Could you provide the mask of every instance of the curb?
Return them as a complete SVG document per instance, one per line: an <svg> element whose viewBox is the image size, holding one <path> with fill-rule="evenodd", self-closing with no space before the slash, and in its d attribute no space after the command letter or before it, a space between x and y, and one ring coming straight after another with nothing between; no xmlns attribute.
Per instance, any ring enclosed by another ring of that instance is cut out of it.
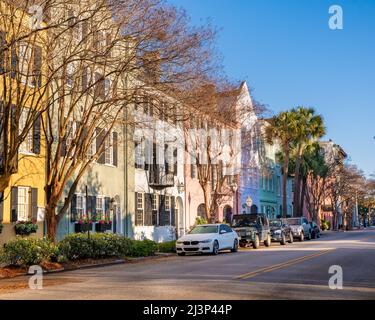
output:
<svg viewBox="0 0 375 320"><path fill-rule="evenodd" d="M78 270L98 268L103 267L123 264L130 263L135 263L139 262L157 260L163 258L175 256L175 254L171 253L158 253L154 256L147 257L129 258L121 259L113 261L96 264L88 264L70 268L63 268L52 270L43 270L43 274L50 274L59 273ZM26 272L27 273L23 273L10 277L0 278L0 281L12 279L20 277L34 275L34 273L30 273Z"/></svg>

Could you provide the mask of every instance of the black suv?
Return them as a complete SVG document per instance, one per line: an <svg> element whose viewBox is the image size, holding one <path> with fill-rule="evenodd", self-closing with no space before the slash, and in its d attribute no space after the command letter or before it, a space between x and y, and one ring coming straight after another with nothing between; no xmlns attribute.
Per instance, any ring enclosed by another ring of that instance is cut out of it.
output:
<svg viewBox="0 0 375 320"><path fill-rule="evenodd" d="M242 248L250 244L256 249L258 249L262 241L267 248L271 245L271 235L268 218L263 214L251 214L249 215L234 215L232 222L232 227L237 233L239 237L239 243Z"/></svg>

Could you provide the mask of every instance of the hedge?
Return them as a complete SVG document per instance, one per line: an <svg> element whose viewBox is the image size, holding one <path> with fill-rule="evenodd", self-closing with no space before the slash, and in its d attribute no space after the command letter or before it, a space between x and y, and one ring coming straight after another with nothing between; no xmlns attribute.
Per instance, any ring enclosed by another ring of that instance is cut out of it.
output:
<svg viewBox="0 0 375 320"><path fill-rule="evenodd" d="M68 260L72 261L86 259L118 258L129 257L142 257L154 255L158 250L158 246L155 242L148 240L141 241L133 240L115 234L98 233L91 234L89 238L86 234L73 234L66 237L56 245L46 240L40 239L28 239L18 238L6 244L0 252L0 262L8 265L19 266L23 266L37 265L44 261L64 262Z"/></svg>

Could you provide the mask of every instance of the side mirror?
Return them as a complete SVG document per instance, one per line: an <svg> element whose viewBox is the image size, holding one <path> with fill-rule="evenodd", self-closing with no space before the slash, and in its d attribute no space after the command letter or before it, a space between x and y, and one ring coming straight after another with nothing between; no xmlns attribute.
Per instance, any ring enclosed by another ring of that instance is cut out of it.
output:
<svg viewBox="0 0 375 320"><path fill-rule="evenodd" d="M220 234L224 234L228 232L226 230L222 230L221 229Z"/></svg>

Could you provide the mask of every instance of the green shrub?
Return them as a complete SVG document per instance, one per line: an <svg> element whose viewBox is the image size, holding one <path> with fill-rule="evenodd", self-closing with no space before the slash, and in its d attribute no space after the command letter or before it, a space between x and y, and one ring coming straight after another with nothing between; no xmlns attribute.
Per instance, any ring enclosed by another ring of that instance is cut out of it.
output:
<svg viewBox="0 0 375 320"><path fill-rule="evenodd" d="M323 231L328 230L330 230L331 226L330 222L326 220L321 220L321 228Z"/></svg>
<svg viewBox="0 0 375 320"><path fill-rule="evenodd" d="M132 243L131 249L129 253L130 258L131 257L142 257L153 256L158 249L158 248L157 244L153 241L149 240L142 240L144 241L137 240L133 240Z"/></svg>
<svg viewBox="0 0 375 320"><path fill-rule="evenodd" d="M197 217L196 218L196 225L203 225L208 223L208 221L206 219L199 216Z"/></svg>
<svg viewBox="0 0 375 320"><path fill-rule="evenodd" d="M0 261L8 265L24 267L39 264L44 261L48 261L53 259L57 257L58 253L57 247L52 243L46 240L42 239L30 239L16 238L18 239L9 242L4 245L4 247L0 253Z"/></svg>
<svg viewBox="0 0 375 320"><path fill-rule="evenodd" d="M117 257L124 257L130 254L132 245L132 240L118 235L103 233L90 234L90 238L85 234L73 234L66 237L60 242L58 246L61 255L65 256L70 260L77 260L90 258L95 259Z"/></svg>
<svg viewBox="0 0 375 320"><path fill-rule="evenodd" d="M176 252L176 241L172 241L168 242L160 243L158 245L158 251L161 253L171 253Z"/></svg>
<svg viewBox="0 0 375 320"><path fill-rule="evenodd" d="M27 236L33 233L36 233L38 229L38 225L30 221L25 221L27 222L21 221L20 221L16 223L15 228L16 235Z"/></svg>

